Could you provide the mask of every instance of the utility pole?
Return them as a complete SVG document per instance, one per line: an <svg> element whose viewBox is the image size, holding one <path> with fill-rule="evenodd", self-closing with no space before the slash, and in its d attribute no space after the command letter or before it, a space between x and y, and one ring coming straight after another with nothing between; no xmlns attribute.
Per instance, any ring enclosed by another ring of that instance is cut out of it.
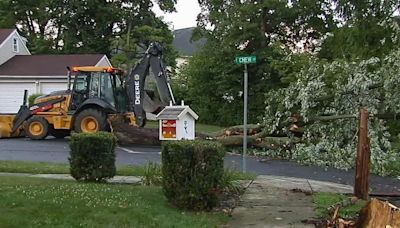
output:
<svg viewBox="0 0 400 228"><path fill-rule="evenodd" d="M357 150L356 167L355 181L354 190L354 195L358 198L362 199L367 200L369 195L368 189L369 189L370 162L370 154L371 156L370 147L370 141L368 137L368 120L369 114L366 107L360 108L359 121L358 144Z"/></svg>

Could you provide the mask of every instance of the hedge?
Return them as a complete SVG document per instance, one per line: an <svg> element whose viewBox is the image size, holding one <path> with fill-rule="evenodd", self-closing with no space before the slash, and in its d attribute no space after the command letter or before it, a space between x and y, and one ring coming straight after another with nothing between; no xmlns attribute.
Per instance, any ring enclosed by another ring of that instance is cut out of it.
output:
<svg viewBox="0 0 400 228"><path fill-rule="evenodd" d="M28 105L30 106L34 104L35 99L39 97L40 96L42 96L42 94L33 94L29 96L28 99Z"/></svg>
<svg viewBox="0 0 400 228"><path fill-rule="evenodd" d="M71 175L77 180L81 180L91 182L101 182L108 178L114 177L116 173L115 158L116 137L112 133L104 132L99 132L97 133L85 133L73 134L69 143L70 149L70 157L69 159Z"/></svg>
<svg viewBox="0 0 400 228"><path fill-rule="evenodd" d="M224 172L223 165L223 161L225 153L222 145L216 142L204 141L177 141L164 143L162 147L162 182L164 194L170 203L182 209L199 210L208 210L215 206L218 202L217 197L219 190L219 185Z"/></svg>

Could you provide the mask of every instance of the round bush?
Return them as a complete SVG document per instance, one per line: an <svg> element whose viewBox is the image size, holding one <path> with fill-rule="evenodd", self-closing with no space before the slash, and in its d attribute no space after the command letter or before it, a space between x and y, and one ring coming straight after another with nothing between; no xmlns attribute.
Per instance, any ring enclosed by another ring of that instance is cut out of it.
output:
<svg viewBox="0 0 400 228"><path fill-rule="evenodd" d="M170 203L180 208L195 210L208 210L217 205L217 195L219 191L219 185L224 172L223 165L224 152L223 147L219 143L207 141L177 141L164 143L162 149L162 174L163 190L165 195Z"/></svg>
<svg viewBox="0 0 400 228"><path fill-rule="evenodd" d="M101 182L106 179L114 177L116 173L115 158L116 137L112 133L104 132L100 132L96 133L85 133L73 134L69 143L70 149L70 156L69 160L70 166L70 174L77 180L81 180L91 182Z"/></svg>

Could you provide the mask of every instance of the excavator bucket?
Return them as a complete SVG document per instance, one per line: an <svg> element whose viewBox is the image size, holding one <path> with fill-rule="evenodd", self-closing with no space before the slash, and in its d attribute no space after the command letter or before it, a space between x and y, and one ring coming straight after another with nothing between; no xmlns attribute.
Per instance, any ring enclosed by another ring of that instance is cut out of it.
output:
<svg viewBox="0 0 400 228"><path fill-rule="evenodd" d="M3 115L5 116L0 116L0 138L6 138L11 137L12 129L13 124L12 124L14 117L15 116L7 115Z"/></svg>
<svg viewBox="0 0 400 228"><path fill-rule="evenodd" d="M22 136L23 130L19 129L21 128L17 129L13 134L12 130L13 126L13 122L15 118L15 115L0 115L0 138L21 137L19 136Z"/></svg>
<svg viewBox="0 0 400 228"><path fill-rule="evenodd" d="M24 94L23 103L20 108L20 109L16 115L8 114L0 114L0 138L4 138L17 137L23 136L24 131L22 129L22 124L26 119L30 113L29 109L26 104L27 104L28 91L24 89Z"/></svg>

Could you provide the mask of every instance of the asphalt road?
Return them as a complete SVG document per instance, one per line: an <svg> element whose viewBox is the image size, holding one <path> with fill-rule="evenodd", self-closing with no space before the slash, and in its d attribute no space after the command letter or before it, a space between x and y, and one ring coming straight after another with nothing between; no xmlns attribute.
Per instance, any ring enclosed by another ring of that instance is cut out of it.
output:
<svg viewBox="0 0 400 228"><path fill-rule="evenodd" d="M16 139L0 139L0 160L13 160L36 161L63 163L67 163L69 154L68 139L57 139L49 138L45 140L36 141L25 138L20 138ZM354 182L354 170L346 171L329 168L323 168L315 166L303 166L291 161L276 160L260 161L256 158L252 157L247 157L247 168L249 172L266 175L272 175L311 179L352 185ZM160 147L156 146L131 146L127 147L118 147L116 151L117 155L117 164L132 165L144 165L151 161L160 163L161 159ZM371 187L374 192L396 192L400 193L400 180L395 178L382 177L371 175ZM225 166L241 170L241 156L235 155L227 155L225 159Z"/></svg>

